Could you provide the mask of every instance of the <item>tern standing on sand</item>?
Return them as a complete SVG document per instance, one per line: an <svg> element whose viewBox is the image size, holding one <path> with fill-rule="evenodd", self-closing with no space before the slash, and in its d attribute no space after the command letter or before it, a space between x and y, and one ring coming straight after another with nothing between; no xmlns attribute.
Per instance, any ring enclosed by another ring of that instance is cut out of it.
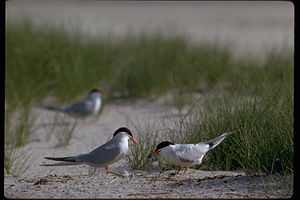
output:
<svg viewBox="0 0 300 200"><path fill-rule="evenodd" d="M101 107L102 102L101 99L102 96L107 96L107 94L96 89L94 89L89 92L88 97L82 100L69 105L62 106L57 108L57 107L41 105L40 107L45 108L50 110L54 110L69 114L70 115L74 117L83 118L90 116L96 116L99 111Z"/></svg>
<svg viewBox="0 0 300 200"><path fill-rule="evenodd" d="M200 142L196 144L175 144L171 142L167 141L162 142L158 144L156 149L150 156L150 158L154 158L152 157L160 153L166 161L174 165L180 166L177 172L177 173L180 171L181 167L185 167L184 175L187 170L188 167L196 165L201 164L203 158L207 152L215 147L223 141L226 137L227 136L237 131L232 131L234 132L225 133L218 137L213 139L206 142Z"/></svg>
<svg viewBox="0 0 300 200"><path fill-rule="evenodd" d="M104 167L107 173L109 173L108 166L118 161L123 158L128 151L128 139L132 140L135 144L139 144L133 137L132 133L129 129L125 127L121 127L115 131L111 140L101 146L90 152L86 154L81 154L76 156L64 157L45 157L45 159L57 161L61 162L50 164L43 164L40 166L57 166L74 165L78 165L85 164L94 167Z"/></svg>

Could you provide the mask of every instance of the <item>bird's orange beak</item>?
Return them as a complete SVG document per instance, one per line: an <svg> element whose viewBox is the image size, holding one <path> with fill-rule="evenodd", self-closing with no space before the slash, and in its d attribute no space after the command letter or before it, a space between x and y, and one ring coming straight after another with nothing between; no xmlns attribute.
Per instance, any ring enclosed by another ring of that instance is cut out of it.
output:
<svg viewBox="0 0 300 200"><path fill-rule="evenodd" d="M108 93L101 91L101 95L104 96L108 96Z"/></svg>
<svg viewBox="0 0 300 200"><path fill-rule="evenodd" d="M136 141L133 137L131 137L129 138L134 142L134 143L138 145L137 139Z"/></svg>
<svg viewBox="0 0 300 200"><path fill-rule="evenodd" d="M159 152L160 154L160 150L154 152L150 155L153 156L154 156L158 154Z"/></svg>

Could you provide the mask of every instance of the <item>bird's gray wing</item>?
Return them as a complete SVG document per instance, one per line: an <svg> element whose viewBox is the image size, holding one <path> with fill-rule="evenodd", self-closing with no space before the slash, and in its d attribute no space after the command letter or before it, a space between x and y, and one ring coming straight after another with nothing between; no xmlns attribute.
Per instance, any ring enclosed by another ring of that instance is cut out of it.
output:
<svg viewBox="0 0 300 200"><path fill-rule="evenodd" d="M210 145L204 144L185 144L187 145L182 145L178 147L178 156L180 160L180 161L185 162L192 162L198 159L203 157L208 150L209 146Z"/></svg>
<svg viewBox="0 0 300 200"><path fill-rule="evenodd" d="M212 149L222 142L226 137L227 136L237 131L233 131L228 133L227 132L218 137L213 139L206 142L202 142L195 144L183 144L178 146L178 152L179 159L183 162L191 162L197 160L195 159L200 159L200 161L205 154L205 153Z"/></svg>
<svg viewBox="0 0 300 200"><path fill-rule="evenodd" d="M89 100L85 99L85 100L77 102L73 104L64 106L59 109L63 112L64 112L72 114L81 116L88 115L93 112L93 102Z"/></svg>
<svg viewBox="0 0 300 200"><path fill-rule="evenodd" d="M77 156L78 159L83 161L84 162L97 165L98 166L106 166L108 162L109 163L113 161L118 157L120 156L121 152L121 151L117 144L115 144L111 139L109 142L97 148L89 153Z"/></svg>

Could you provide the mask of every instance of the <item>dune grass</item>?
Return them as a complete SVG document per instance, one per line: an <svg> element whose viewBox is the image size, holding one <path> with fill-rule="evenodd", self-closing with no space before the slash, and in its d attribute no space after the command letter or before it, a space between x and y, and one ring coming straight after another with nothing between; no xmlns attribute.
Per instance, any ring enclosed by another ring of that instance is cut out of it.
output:
<svg viewBox="0 0 300 200"><path fill-rule="evenodd" d="M128 166L133 169L144 170L151 165L151 163L148 156L152 153L153 149L155 149L157 144L160 142L161 137L159 134L161 125L151 123L150 120L147 125L143 125L130 121L130 125L133 126L132 132L133 132L137 141L138 141L139 145L131 145L130 148L130 152L129 154L125 156L125 160Z"/></svg>
<svg viewBox="0 0 300 200"><path fill-rule="evenodd" d="M113 96L130 97L153 94L158 95L174 89L187 92L196 91L210 91L216 84L226 88L230 81L232 87L239 87L241 81L248 81L248 87L257 87L258 76L267 76L274 79L283 74L279 62L292 62L290 54L279 56L275 53L271 53L268 60L269 64L261 66L255 62L232 62L229 50L217 44L211 45L206 44L190 46L183 38L175 36L165 37L159 33L151 35L142 35L135 37L128 36L119 41L114 41L109 38L88 38L79 32L70 35L63 27L58 29L50 26L36 27L27 20L20 24L7 24L6 33L6 102L17 107L23 101L26 105L33 100L39 100L49 95L54 95L62 101L73 99L81 95L86 95L86 92L95 87L105 90ZM264 70L262 74L255 73L256 70Z"/></svg>
<svg viewBox="0 0 300 200"><path fill-rule="evenodd" d="M222 145L210 152L204 160L202 167L218 169L243 169L250 172L261 171L275 172L279 171L293 172L294 100L294 68L292 52L271 52L263 63L255 60L232 60L228 49L217 44L211 45L207 44L191 45L184 39L178 36L166 37L158 33L151 35L142 34L134 37L129 35L119 40L104 37L90 38L79 32L69 34L63 27L57 28L47 25L36 27L30 21L26 20L20 23L7 23L6 30L6 49L5 91L6 115L11 116L17 112L22 114L22 109L29 108L49 95L54 96L62 103L66 101L71 101L85 95L91 88L97 88L108 92L110 96L107 101L112 101L115 97L132 98L139 96L156 97L172 91L175 98L173 104L180 109L191 100L185 96L191 93L201 93L204 97L201 108L196 108L187 121L182 121L176 134L170 139L185 143L210 139L226 131L238 130L238 132L226 139ZM137 157L144 149L137 146L127 158L129 165L136 169L145 167L146 161L139 157L140 164L131 158ZM27 122L27 126L16 133L26 135L26 131L32 126ZM144 142L151 148L156 145L156 141L150 142L145 138ZM5 126L8 127L11 122L11 117L6 117ZM11 135L11 131L5 130L5 136ZM155 134L150 128L144 131ZM176 129L168 127L170 133ZM24 119L29 119L24 113Z"/></svg>
<svg viewBox="0 0 300 200"><path fill-rule="evenodd" d="M80 128L80 123L78 119L74 119L76 120L72 122L68 121L71 120L64 115L55 115L54 120L52 124L51 131L48 137L51 135L54 135L57 141L57 147L64 147L69 145L72 138L76 130L76 129Z"/></svg>
<svg viewBox="0 0 300 200"><path fill-rule="evenodd" d="M293 174L294 170L294 125L293 86L284 83L285 86L273 90L265 91L263 96L259 97L249 98L242 97L237 94L220 93L209 96L204 99L204 108L197 108L177 122L176 126L172 127L162 127L166 136L163 140L168 140L177 143L195 143L209 140L218 136L225 132L237 130L237 132L227 137L219 146L207 153L203 160L202 164L192 168L207 170L242 170L249 174L257 172L265 172L272 174L277 172L285 174ZM135 163L127 162L131 167L138 169L143 169L146 167L140 163L146 163L150 165L147 155L142 154L143 150L139 149L133 149L133 153L130 154L128 160L134 160ZM142 135L141 142L143 146L152 147L152 152L160 141L151 140ZM161 165L170 169L174 169L178 166L172 166L164 163L159 156L157 158ZM148 130L152 130L152 135L155 135L156 131L154 127L148 127ZM140 131L148 131L140 129Z"/></svg>
<svg viewBox="0 0 300 200"><path fill-rule="evenodd" d="M148 36L133 37L129 35L122 40L117 42L102 37L90 39L79 33L69 34L62 28L58 30L47 26L40 28L33 26L28 20L21 24L7 24L6 33L6 100L9 104L17 106L22 102L27 103L34 99L39 100L48 95L54 95L62 101L72 99L84 94L91 88L97 87L117 96L128 97L151 94L161 94L173 88L180 88L190 91L200 89L204 89L211 83L217 82L216 77L225 76L227 69L231 68L228 51L213 46L197 47L190 47L183 38L175 37L166 38L159 34Z"/></svg>
<svg viewBox="0 0 300 200"><path fill-rule="evenodd" d="M209 152L203 163L204 166L213 169L224 169L228 170L237 169L242 169L248 173L259 172L266 172L271 173L278 172L293 173L293 162L294 145L293 141L294 135L294 118L293 97L292 88L273 88L275 94L266 94L259 98L257 97L244 99L239 96L233 96L226 94L209 98L207 107L210 112L197 111L194 118L187 122L182 131L185 140L179 142L190 143L197 141L204 141L216 137L222 133L234 130L238 130L238 132L230 136L218 147Z"/></svg>
<svg viewBox="0 0 300 200"><path fill-rule="evenodd" d="M241 169L249 174L257 172L266 172L270 174L278 172L286 174L293 174L294 168L294 81L293 76L294 72L292 58L271 55L261 66L249 66L250 64L246 63L245 71L231 74L232 79L226 83L226 88L215 86L201 98L200 106L192 107L190 112L181 118L174 127L165 127L168 140L177 143L194 143L202 141L206 141L216 137L225 132L236 130L239 131L225 139L221 144L206 155L201 165L194 167L209 170L236 170ZM144 162L149 158L142 157L140 163ZM174 168L175 166L165 164L168 168Z"/></svg>
<svg viewBox="0 0 300 200"><path fill-rule="evenodd" d="M28 143L31 139L32 134L37 130L37 128L34 123L37 117L36 115L32 114L31 109L27 107L21 109L20 113L5 112L5 125L4 132L5 130L4 145L5 143L4 150L4 169L5 173L13 174L16 175L20 175L24 172L30 167L32 159L31 154L24 150L20 150L17 148L23 146Z"/></svg>

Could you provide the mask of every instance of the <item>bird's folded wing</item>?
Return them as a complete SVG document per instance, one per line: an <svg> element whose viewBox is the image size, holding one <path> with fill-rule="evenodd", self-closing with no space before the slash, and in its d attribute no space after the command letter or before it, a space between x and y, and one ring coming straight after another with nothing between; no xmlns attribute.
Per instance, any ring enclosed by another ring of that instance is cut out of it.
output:
<svg viewBox="0 0 300 200"><path fill-rule="evenodd" d="M98 164L99 165L111 162L117 158L121 153L121 150L115 145L109 142L99 147L91 152L87 154L79 155L78 158L79 159L85 162L90 163Z"/></svg>
<svg viewBox="0 0 300 200"><path fill-rule="evenodd" d="M85 114L89 114L87 113L92 112L93 108L93 103L90 101L84 100L73 104L64 106L61 109L61 111L66 112L76 113Z"/></svg>
<svg viewBox="0 0 300 200"><path fill-rule="evenodd" d="M179 151L178 155L180 160L183 162L192 162L204 156L207 151L209 146L206 144L198 145L200 144L190 144L188 145L179 147Z"/></svg>

